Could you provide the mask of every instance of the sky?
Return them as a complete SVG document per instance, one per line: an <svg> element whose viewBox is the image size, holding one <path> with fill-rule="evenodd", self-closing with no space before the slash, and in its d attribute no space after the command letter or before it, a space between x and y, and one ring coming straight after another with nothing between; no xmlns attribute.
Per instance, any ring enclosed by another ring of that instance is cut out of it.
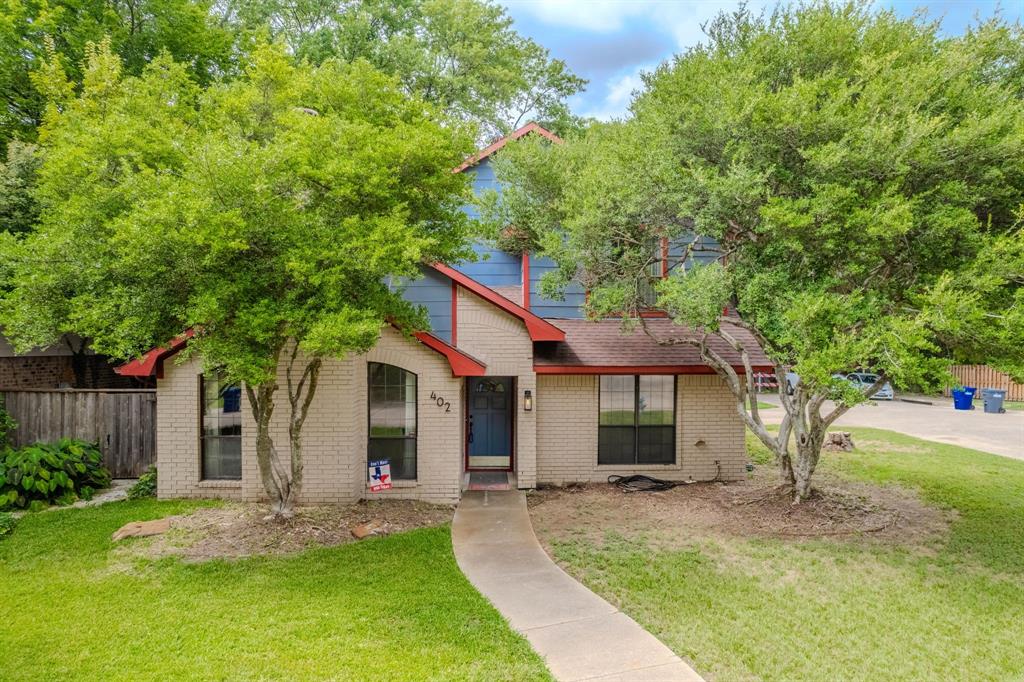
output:
<svg viewBox="0 0 1024 682"><path fill-rule="evenodd" d="M569 101L575 114L606 120L626 115L633 91L641 86L640 73L653 69L664 60L703 40L701 25L723 10L732 11L738 7L738 1L710 0L498 0L514 19L516 30L548 48L554 57L564 60L573 71L589 81L586 91ZM942 19L942 32L951 35L959 34L978 17L987 18L999 11L1009 20L1021 20L1024 15L1024 0L883 0L879 0L878 6L892 8L902 15L911 15L917 7L924 8L932 19ZM754 11L776 4L766 0L749 0L748 7Z"/></svg>

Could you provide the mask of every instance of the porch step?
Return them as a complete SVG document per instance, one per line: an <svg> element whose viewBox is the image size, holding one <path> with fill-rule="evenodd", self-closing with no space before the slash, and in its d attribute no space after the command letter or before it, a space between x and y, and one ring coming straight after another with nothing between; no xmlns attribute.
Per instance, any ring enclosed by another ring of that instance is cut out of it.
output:
<svg viewBox="0 0 1024 682"><path fill-rule="evenodd" d="M469 473L469 480L466 490L492 491L505 491L511 489L508 472L500 471L496 472L474 471Z"/></svg>

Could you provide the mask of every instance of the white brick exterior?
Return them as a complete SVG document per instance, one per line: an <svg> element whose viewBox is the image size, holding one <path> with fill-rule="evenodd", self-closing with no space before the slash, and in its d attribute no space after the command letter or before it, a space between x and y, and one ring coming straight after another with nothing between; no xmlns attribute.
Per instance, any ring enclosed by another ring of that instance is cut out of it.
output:
<svg viewBox="0 0 1024 682"><path fill-rule="evenodd" d="M538 379L537 416L537 483L561 485L572 482L604 482L609 475L638 473L678 480L714 480L717 474L721 480L741 480L745 475L744 425L736 412L732 396L724 382L716 375L682 375L677 377L676 418L676 463L669 465L597 465L599 377L591 375L540 375Z"/></svg>
<svg viewBox="0 0 1024 682"><path fill-rule="evenodd" d="M307 504L350 503L362 497L383 495L452 503L459 498L464 469L464 379L453 377L446 357L385 327L378 345L368 354L324 362L316 394L303 430L304 482L300 501ZM744 429L726 385L716 375L685 375L677 377L676 463L671 465L598 466L598 376L536 375L533 369L533 344L522 321L460 287L457 302L457 338L459 348L486 364L486 375L515 377L514 453L513 466L519 488L533 488L539 483L561 484L580 481L604 481L608 475L643 472L680 480L736 480L745 477ZM242 477L240 481L200 481L199 359L179 363L167 360L164 377L158 381L157 430L159 497L220 497L250 501L265 499L256 464L254 421L244 392L242 403ZM373 494L366 490L367 417L367 364L370 360L390 364L417 373L418 397L417 481L396 481L394 490ZM288 459L288 405L283 361L271 435L284 460ZM527 389L534 394L534 410L525 412L523 396ZM429 397L434 393L451 405L447 410Z"/></svg>
<svg viewBox="0 0 1024 682"><path fill-rule="evenodd" d="M324 362L317 391L303 430L304 481L300 501L307 504L348 503L361 497L383 495L450 503L459 499L462 470L462 379L453 377L447 359L414 340L407 340L391 328L385 328L377 346L367 354ZM255 458L255 423L244 392L242 403L242 477L240 481L200 481L199 402L200 361L193 359L180 365L168 360L164 378L158 381L158 439L159 497L221 497L253 501L265 498ZM366 491L367 403L367 365L370 360L395 365L417 374L418 406L417 481L396 481L392 491L372 494ZM289 409L282 361L272 432L273 440L286 462L288 455L287 419ZM433 391L451 404L448 412L429 397Z"/></svg>

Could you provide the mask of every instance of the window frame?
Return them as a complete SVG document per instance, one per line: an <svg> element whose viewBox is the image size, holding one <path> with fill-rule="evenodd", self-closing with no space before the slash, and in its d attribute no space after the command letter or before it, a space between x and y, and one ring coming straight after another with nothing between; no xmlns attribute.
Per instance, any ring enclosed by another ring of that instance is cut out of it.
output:
<svg viewBox="0 0 1024 682"><path fill-rule="evenodd" d="M366 366L367 388L366 399L366 423L367 427L366 452L365 460L367 464L371 461L370 447L373 440L412 440L416 475L412 477L396 477L392 469L392 480L397 481L418 481L419 470L418 451L419 421L419 404L418 400L419 388L419 377L417 373L400 366L378 361L368 361ZM371 419L372 399L371 369L373 365L388 366L396 368L415 377L415 386L413 399L414 411L414 420L415 436L371 436L372 423Z"/></svg>
<svg viewBox="0 0 1024 682"><path fill-rule="evenodd" d="M206 402L207 372L200 372L199 377L199 399L198 403L199 413L199 478L200 482L209 481L242 481L242 469L240 461L239 473L237 477L231 476L205 477L206 445L211 440L237 439L239 445L240 459L244 460L244 451L242 445L243 438L241 413L242 409L242 395L239 396L239 433L235 435L206 436ZM222 384L225 384L219 376L216 380L219 387L223 388ZM240 392L242 388L241 383L225 385L232 386L237 385ZM221 375L222 373L215 370L214 374Z"/></svg>
<svg viewBox="0 0 1024 682"><path fill-rule="evenodd" d="M602 467L656 466L665 467L678 465L679 454L677 450L678 440L678 375L652 374L634 374L630 375L608 374L597 375L598 408L597 412L598 426L597 465ZM601 441L600 430L607 427L601 424L602 404L601 378L606 376L632 376L634 381L633 392L633 412L634 416L632 425L633 437L633 463L602 463L601 458ZM640 462L640 410L639 406L640 380L641 376L658 376L672 378L672 422L671 426L672 440L671 450L672 454L671 462Z"/></svg>

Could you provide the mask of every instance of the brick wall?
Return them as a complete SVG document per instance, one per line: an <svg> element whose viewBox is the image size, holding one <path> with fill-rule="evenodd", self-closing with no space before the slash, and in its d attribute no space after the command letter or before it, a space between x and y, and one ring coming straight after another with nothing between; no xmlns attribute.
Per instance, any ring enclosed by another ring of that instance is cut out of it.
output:
<svg viewBox="0 0 1024 682"><path fill-rule="evenodd" d="M747 459L744 444L744 427L736 411L732 396L723 381L715 375L682 375L677 377L676 445L677 462L669 465L598 466L597 461L598 437L598 395L599 377L582 375L542 375L538 377L537 416L537 482L561 485L570 482L605 481L612 474L645 473L652 476L678 480L714 480L721 466L721 480L740 480L744 478Z"/></svg>
<svg viewBox="0 0 1024 682"><path fill-rule="evenodd" d="M114 372L114 363L104 356L96 355L87 355L81 358L83 375L83 382L76 381L72 355L27 355L8 357L0 357L0 388L55 388L62 387L102 389L100 388L134 388L138 385L130 377L122 377Z"/></svg>
<svg viewBox="0 0 1024 682"><path fill-rule="evenodd" d="M524 410L523 392L530 389L535 397L537 393L537 377L533 370L533 344L522 321L460 287L458 299L457 338L459 348L487 364L486 375L491 376L512 376L516 377L515 449L514 468L519 488L532 488L536 486L537 474L537 462L536 409L530 412Z"/></svg>
<svg viewBox="0 0 1024 682"><path fill-rule="evenodd" d="M446 359L415 341L407 340L391 328L384 328L380 342L369 354L325 361L319 377L319 385L303 429L304 482L300 502L307 504L349 503L363 497L385 495L439 502L453 502L458 500L462 474L461 379L453 377ZM167 362L164 378L158 382L158 437L159 497L219 497L252 501L266 499L255 458L255 423L243 392L242 480L238 481L200 481L199 408L200 361L195 359L182 363ZM386 493L368 493L366 486L367 405L367 364L370 360L392 364L417 374L418 393L417 481L395 481L396 488ZM271 434L285 462L288 458L288 407L284 364L279 369L279 386ZM447 413L430 398L431 391L443 395L452 407Z"/></svg>

